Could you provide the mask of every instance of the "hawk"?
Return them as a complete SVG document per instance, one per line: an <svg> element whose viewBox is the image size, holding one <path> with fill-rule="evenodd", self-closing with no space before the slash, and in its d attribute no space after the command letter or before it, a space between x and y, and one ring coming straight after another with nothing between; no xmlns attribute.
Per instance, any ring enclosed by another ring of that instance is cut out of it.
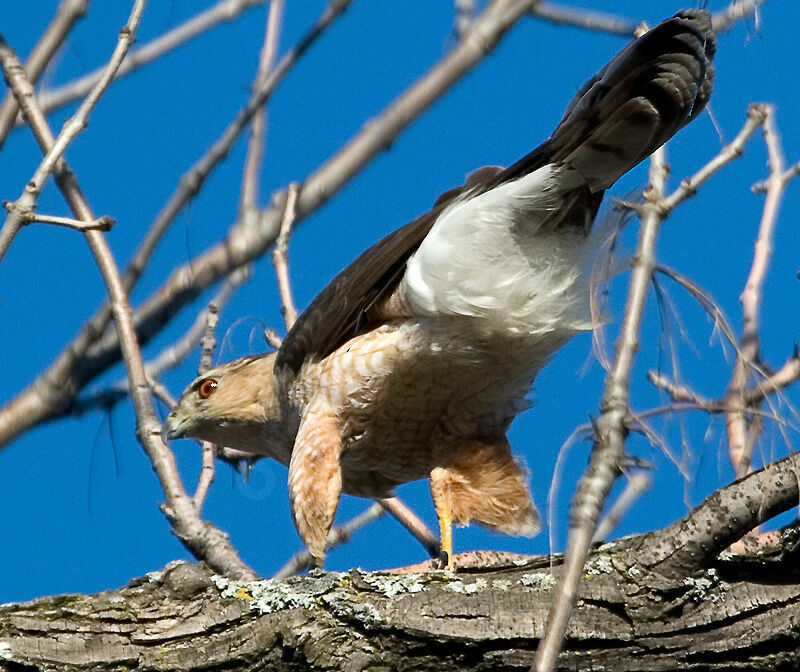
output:
<svg viewBox="0 0 800 672"><path fill-rule="evenodd" d="M547 142L508 168L488 167L474 172L462 186L443 193L431 210L373 245L330 282L299 318L276 353L244 357L209 371L190 385L163 424L164 438L196 437L256 455L273 457L289 467L289 494L296 528L316 562L322 564L327 536L342 492L363 497L387 497L397 485L427 477L440 527L442 555L453 569L451 525L476 522L505 534L534 535L540 524L523 469L512 454L506 435L513 418L529 405L526 399L538 371L574 334L593 328L589 307L589 271L601 239L591 229L605 190L664 143L702 110L712 90L715 37L706 10L686 10L663 22L627 46L578 92Z"/></svg>

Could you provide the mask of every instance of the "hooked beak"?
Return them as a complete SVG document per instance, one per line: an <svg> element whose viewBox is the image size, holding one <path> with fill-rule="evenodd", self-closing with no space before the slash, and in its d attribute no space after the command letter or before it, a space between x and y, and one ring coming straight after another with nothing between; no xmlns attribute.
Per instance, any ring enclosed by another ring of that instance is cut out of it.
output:
<svg viewBox="0 0 800 672"><path fill-rule="evenodd" d="M181 438L184 436L185 422L182 422L175 411L172 411L163 422L161 426L161 437L165 444L171 439Z"/></svg>

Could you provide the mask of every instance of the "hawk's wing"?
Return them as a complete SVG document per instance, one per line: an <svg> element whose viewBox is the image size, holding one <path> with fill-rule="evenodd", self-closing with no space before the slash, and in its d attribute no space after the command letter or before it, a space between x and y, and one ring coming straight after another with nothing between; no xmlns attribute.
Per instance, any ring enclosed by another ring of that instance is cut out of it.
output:
<svg viewBox="0 0 800 672"><path fill-rule="evenodd" d="M389 295L402 277L407 263L444 209L457 199L468 199L553 163L567 163L583 175L591 193L582 198L592 220L605 190L621 176L653 152L702 109L710 94L714 72L710 62L716 45L709 15L705 10L687 10L663 22L625 48L577 93L552 136L543 144L507 169L492 167L476 170L462 186L443 193L431 210L377 242L337 275L306 309L284 340L276 356L276 373L298 371L307 358L322 359L359 332L379 326L367 319L367 310L380 299Z"/></svg>

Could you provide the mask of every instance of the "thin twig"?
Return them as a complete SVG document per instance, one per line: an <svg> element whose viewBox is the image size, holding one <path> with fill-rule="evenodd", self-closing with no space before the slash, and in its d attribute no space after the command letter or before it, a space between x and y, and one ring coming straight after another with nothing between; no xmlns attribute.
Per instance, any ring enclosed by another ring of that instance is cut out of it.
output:
<svg viewBox="0 0 800 672"><path fill-rule="evenodd" d="M192 499L195 508L200 514L209 489L215 477L214 460L215 453L213 444L207 441L201 441L201 469L196 489ZM198 367L198 376L202 376L211 369L216 342L215 332L219 317L219 310L217 305L213 300L208 306L206 312L206 321L202 341L201 357Z"/></svg>
<svg viewBox="0 0 800 672"><path fill-rule="evenodd" d="M747 18L751 14L755 14L757 24L759 20L758 11L760 5L767 1L765 0L733 0L728 7L714 14L712 18L712 23L714 31L718 34L726 30L737 21Z"/></svg>
<svg viewBox="0 0 800 672"><path fill-rule="evenodd" d="M89 0L63 0L59 4L55 16L30 54L24 66L28 81L34 84L48 64L58 52L67 36L77 21L85 15L88 8ZM8 92L0 106L0 148L3 145L19 111L19 107L12 93Z"/></svg>
<svg viewBox="0 0 800 672"><path fill-rule="evenodd" d="M783 389L799 379L800 379L800 353L795 352L784 364L780 369L747 389L743 392L744 404L751 405L764 399L770 395Z"/></svg>
<svg viewBox="0 0 800 672"><path fill-rule="evenodd" d="M297 318L297 310L294 303L288 269L288 242L291 235L292 228L297 216L296 207L300 187L299 183L291 183L288 189L284 214L282 219L279 233L272 254L272 259L276 274L281 302L281 309L287 332L292 328Z"/></svg>
<svg viewBox="0 0 800 672"><path fill-rule="evenodd" d="M633 37L639 23L625 18L585 9L578 9L559 5L549 2L543 2L532 9L532 14L538 18L557 24L574 26L587 30Z"/></svg>
<svg viewBox="0 0 800 672"><path fill-rule="evenodd" d="M201 441L201 471L198 479L198 483L192 498L192 502L199 516L201 512L209 489L215 478L215 465L214 461L215 455L214 445L206 441Z"/></svg>
<svg viewBox="0 0 800 672"><path fill-rule="evenodd" d="M245 219L257 216L257 201L256 197L266 129L266 106L262 106L253 114L240 196L239 217ZM264 42L261 50L254 88L258 89L266 78L272 67L280 38L281 28L284 6L284 0L271 0L267 19Z"/></svg>
<svg viewBox="0 0 800 672"><path fill-rule="evenodd" d="M738 479L750 471L752 457L749 448L753 443L747 441L748 431L746 417L747 408L742 397L750 374L751 365L757 363L759 358L759 328L762 288L772 251L772 243L780 202L785 189L783 156L774 122L774 110L765 107L766 114L763 125L763 132L768 154L769 177L766 182L767 186L766 197L756 242L753 261L745 287L740 297L743 321L741 341L731 379L725 397L726 406L725 423L728 436L730 460Z"/></svg>
<svg viewBox="0 0 800 672"><path fill-rule="evenodd" d="M411 509L395 496L390 498L375 500L416 538L429 554L433 558L438 558L440 550L439 539Z"/></svg>
<svg viewBox="0 0 800 672"><path fill-rule="evenodd" d="M136 1L128 22L120 31L114 51L98 80L73 117L65 122L58 136L51 141L47 137L50 132L44 117L38 118L42 111L34 112L35 102L32 95L33 89L21 65L12 51L0 37L0 61L7 81L29 123L38 126L34 131L41 147L45 149L45 156L26 186L23 193L13 207L7 207L8 215L0 233L0 261L24 221L24 213L32 213L45 182L52 172L58 168L62 181L69 179L70 172L61 158L63 153L75 137L86 127L89 115L106 89L134 40L135 32L130 26L137 26L144 8L144 1Z"/></svg>
<svg viewBox="0 0 800 672"><path fill-rule="evenodd" d="M453 34L459 41L467 32L473 19L475 11L475 0L454 0L454 13Z"/></svg>
<svg viewBox="0 0 800 672"><path fill-rule="evenodd" d="M341 526L335 526L329 531L326 541L326 550L329 550L348 541L354 533L383 516L385 512L384 508L379 502L375 502L366 510ZM308 551L304 549L293 556L273 575L273 579L280 580L297 574L310 566L312 562L312 557Z"/></svg>
<svg viewBox="0 0 800 672"><path fill-rule="evenodd" d="M213 355L217 343L215 333L219 318L219 310L214 300L207 306L204 332L201 341L201 356L197 372L198 377L204 375L212 366Z"/></svg>
<svg viewBox="0 0 800 672"><path fill-rule="evenodd" d="M655 387L665 390L673 401L680 402L688 402L701 407L708 405L710 400L697 393L686 386L678 384L667 379L665 375L659 372L653 371L648 371L647 378Z"/></svg>
<svg viewBox="0 0 800 672"><path fill-rule="evenodd" d="M268 327L264 329L264 337L266 341L274 350L278 350L282 343L282 338L280 337L275 329Z"/></svg>
<svg viewBox="0 0 800 672"><path fill-rule="evenodd" d="M159 37L130 52L115 75L115 80L122 78L192 39L225 22L235 20L248 9L264 4L265 0L223 0L215 5L195 16ZM87 94L99 79L102 69L97 69L57 88L43 91L36 96L42 110L47 114L76 100ZM17 119L17 124L21 123L21 119Z"/></svg>
<svg viewBox="0 0 800 672"><path fill-rule="evenodd" d="M762 104L751 104L748 108L747 117L744 125L733 141L726 145L712 160L708 162L696 173L690 177L682 180L678 188L671 194L662 199L660 205L666 216L686 199L695 195L698 188L723 167L743 154L744 147L758 127L763 124L767 114L767 107Z"/></svg>
<svg viewBox="0 0 800 672"><path fill-rule="evenodd" d="M176 401L166 387L159 381L148 378L148 383L153 394L157 398L167 407L170 408L175 405Z"/></svg>
<svg viewBox="0 0 800 672"><path fill-rule="evenodd" d="M800 160L792 165L783 173L782 178L783 182L789 182L800 174ZM763 180L754 184L751 189L753 193L766 193L768 186L768 180Z"/></svg>
<svg viewBox="0 0 800 672"><path fill-rule="evenodd" d="M663 147L651 156L649 183L642 209L643 213L636 253L632 263L630 284L622 323L616 346L615 358L607 376L601 404L602 413L596 424L594 448L589 465L578 486L571 509L570 526L564 568L550 612L545 636L538 647L534 669L540 672L549 672L554 669L577 595L577 589L603 504L620 471L625 453L626 418L629 412L629 400L628 393L634 357L638 347L638 335L651 277L655 266L654 248L657 235L665 215L659 206L662 199L668 171Z"/></svg>
<svg viewBox="0 0 800 672"><path fill-rule="evenodd" d="M100 217L91 222L85 222L77 220L73 218L41 214L29 211L24 211L17 202L9 202L2 203L9 214L12 210L16 210L16 214L24 224L37 223L51 224L79 231L93 230L107 231L111 229L116 223L114 219L106 215Z"/></svg>
<svg viewBox="0 0 800 672"><path fill-rule="evenodd" d="M120 29L117 44L110 59L102 71L96 82L73 116L65 122L52 147L45 156L30 182L34 183L40 189L67 147L78 134L85 129L88 124L88 117L106 90L120 66L135 38L135 30L130 27L138 24L145 2L134 2L134 10L128 23Z"/></svg>
<svg viewBox="0 0 800 672"><path fill-rule="evenodd" d="M151 361L146 364L146 369L151 376L158 377L166 371L180 365L201 339L208 323L208 314L211 303L219 310L228 303L235 293L251 276L251 266L245 266L230 275L206 308L198 314L189 330L177 341L171 346L163 351Z"/></svg>
<svg viewBox="0 0 800 672"><path fill-rule="evenodd" d="M733 329L724 313L712 296L703 288L690 278L671 267L658 263L654 270L668 277L685 289L700 305L708 314L713 321L715 326L734 348L738 348L738 342Z"/></svg>
<svg viewBox="0 0 800 672"><path fill-rule="evenodd" d="M630 476L624 490L598 525L592 540L593 542L602 541L617 527L624 516L642 494L650 489L652 482L650 475L645 472L641 471Z"/></svg>
<svg viewBox="0 0 800 672"><path fill-rule="evenodd" d="M643 411L632 411L626 419L626 426L632 431L638 431L637 425L640 420L667 414L692 411L700 411L712 414L720 414L725 412L724 402L720 400L711 400L702 405L691 402L674 402L661 406L647 409ZM785 418L773 412L754 409L751 414L772 421L782 426L789 427L796 431L800 431L800 427L791 423Z"/></svg>

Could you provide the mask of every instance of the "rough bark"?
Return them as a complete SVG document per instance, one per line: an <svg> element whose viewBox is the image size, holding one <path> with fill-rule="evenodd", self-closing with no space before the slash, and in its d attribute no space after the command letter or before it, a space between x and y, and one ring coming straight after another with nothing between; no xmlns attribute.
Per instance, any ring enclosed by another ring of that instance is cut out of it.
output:
<svg viewBox="0 0 800 672"><path fill-rule="evenodd" d="M532 557L489 563L452 576L442 572L398 574L361 572L323 573L286 580L237 583L214 575L204 566L178 562L118 589L91 596L73 595L43 598L27 603L0 606L0 670L146 669L151 670L527 670L533 659L560 570L560 558ZM728 558L693 576L666 580L637 564L647 537L633 537L596 549L588 563L558 669L651 670L800 669L800 587L795 539L777 555Z"/></svg>

